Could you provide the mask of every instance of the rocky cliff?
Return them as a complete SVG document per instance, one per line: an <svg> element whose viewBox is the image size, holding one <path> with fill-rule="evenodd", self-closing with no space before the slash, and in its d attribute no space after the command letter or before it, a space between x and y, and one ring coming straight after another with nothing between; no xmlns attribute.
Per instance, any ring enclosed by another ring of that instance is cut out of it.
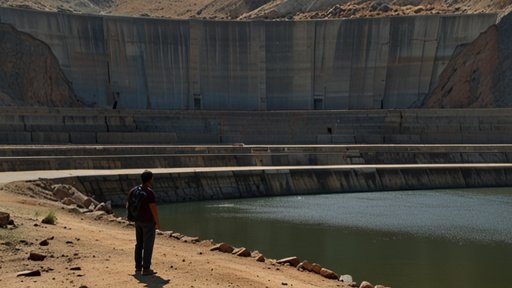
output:
<svg viewBox="0 0 512 288"><path fill-rule="evenodd" d="M77 99L56 58L49 47L41 41L25 33L19 31L7 24L0 23L0 105L5 106L17 105L22 106L76 107L81 105Z"/></svg>
<svg viewBox="0 0 512 288"><path fill-rule="evenodd" d="M426 108L479 108L512 107L512 13L504 17L498 24L492 26L471 43L459 49L452 58L440 76L439 83L430 96L426 98L422 106Z"/></svg>

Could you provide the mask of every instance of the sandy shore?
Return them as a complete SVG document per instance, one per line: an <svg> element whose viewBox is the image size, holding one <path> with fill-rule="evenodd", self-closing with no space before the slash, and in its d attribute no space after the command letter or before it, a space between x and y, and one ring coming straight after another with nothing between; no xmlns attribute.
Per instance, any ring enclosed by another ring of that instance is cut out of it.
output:
<svg viewBox="0 0 512 288"><path fill-rule="evenodd" d="M337 281L329 280L310 272L301 272L294 268L270 263L272 261L261 263L252 258L244 258L209 250L210 245L204 242L196 244L186 243L164 235L157 236L153 260L153 268L159 273L155 276L134 276L133 252L134 242L134 227L114 221L114 216L95 220L91 215L70 213L57 204L49 201L26 197L0 190L0 210L11 214L17 227L0 228L0 287L348 287ZM55 209L57 217L56 225L41 224L41 220L48 212L50 208ZM17 273L25 270L40 270L42 275L38 277L16 277ZM38 262L28 260L29 252L37 252L48 256L44 261ZM48 238L49 246L40 246L39 242Z"/></svg>

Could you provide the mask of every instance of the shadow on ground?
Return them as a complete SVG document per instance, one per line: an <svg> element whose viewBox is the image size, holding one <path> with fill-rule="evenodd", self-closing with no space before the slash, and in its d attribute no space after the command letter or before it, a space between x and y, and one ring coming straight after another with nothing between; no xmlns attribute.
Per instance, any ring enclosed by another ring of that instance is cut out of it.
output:
<svg viewBox="0 0 512 288"><path fill-rule="evenodd" d="M132 276L136 279L141 283L145 284L144 288L145 287L152 288L157 288L164 287L168 284L170 283L170 279L165 279L157 275L154 275L144 276L140 274L133 274Z"/></svg>

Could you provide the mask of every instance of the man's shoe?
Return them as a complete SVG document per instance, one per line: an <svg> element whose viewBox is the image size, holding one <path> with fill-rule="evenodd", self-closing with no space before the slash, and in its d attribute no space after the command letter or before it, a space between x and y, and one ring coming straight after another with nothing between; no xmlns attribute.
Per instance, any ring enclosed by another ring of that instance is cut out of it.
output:
<svg viewBox="0 0 512 288"><path fill-rule="evenodd" d="M142 271L142 269L136 269L135 272L135 274L140 274Z"/></svg>
<svg viewBox="0 0 512 288"><path fill-rule="evenodd" d="M142 275L145 276L153 275L157 274L157 272L151 269L146 269L142 271Z"/></svg>

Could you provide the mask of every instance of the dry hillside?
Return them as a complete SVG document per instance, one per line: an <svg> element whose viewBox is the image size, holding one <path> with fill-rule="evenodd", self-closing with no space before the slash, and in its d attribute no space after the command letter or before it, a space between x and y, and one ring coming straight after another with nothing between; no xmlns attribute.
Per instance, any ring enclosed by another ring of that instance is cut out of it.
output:
<svg viewBox="0 0 512 288"><path fill-rule="evenodd" d="M0 106L10 106L15 105L75 107L81 105L78 101L69 82L62 71L57 59L52 52L48 45L26 33L21 32L9 25L0 23Z"/></svg>
<svg viewBox="0 0 512 288"><path fill-rule="evenodd" d="M512 49L512 14L508 14L498 25L492 26L471 43L466 46L452 58L440 76L439 83L430 96L425 101L423 106L427 108L479 108L512 107L512 96L510 92L512 88Z"/></svg>
<svg viewBox="0 0 512 288"><path fill-rule="evenodd" d="M28 8L51 11L58 11L78 13L98 13L107 14L177 18L238 19L321 19L371 17L397 15L469 13L495 12L504 13L511 10L512 0L368 0L246 0L159 0L151 1L129 0L39 0L0 0L0 6Z"/></svg>
<svg viewBox="0 0 512 288"><path fill-rule="evenodd" d="M0 6L12 7L50 11L70 12L75 13L101 13L109 10L115 0L30 0L26 1L20 0L0 0Z"/></svg>

